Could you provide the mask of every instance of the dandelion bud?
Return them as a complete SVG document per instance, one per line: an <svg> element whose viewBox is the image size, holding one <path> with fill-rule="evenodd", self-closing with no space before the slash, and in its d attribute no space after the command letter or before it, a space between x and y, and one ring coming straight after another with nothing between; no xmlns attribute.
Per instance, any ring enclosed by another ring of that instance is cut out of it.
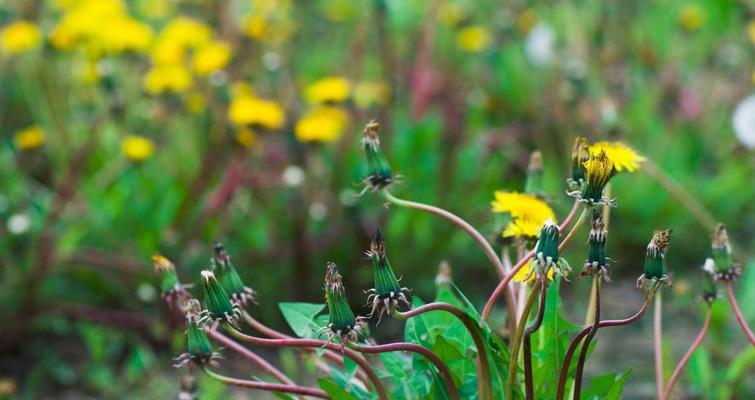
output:
<svg viewBox="0 0 755 400"><path fill-rule="evenodd" d="M543 164L542 153L539 151L535 151L530 154L527 174L527 178L525 186L525 193L536 196L542 196L543 192L542 179L543 181Z"/></svg>
<svg viewBox="0 0 755 400"><path fill-rule="evenodd" d="M585 171L585 182L582 186L581 192L569 193L575 196L581 201L589 205L603 204L607 204L611 205L611 201L603 197L603 191L613 174L613 165L608 156L602 149L599 153L590 155L588 160L584 163Z"/></svg>
<svg viewBox="0 0 755 400"><path fill-rule="evenodd" d="M703 276L702 297L708 304L712 304L716 300L718 296L717 289L714 279L715 270L714 259L708 258L703 266Z"/></svg>
<svg viewBox="0 0 755 400"><path fill-rule="evenodd" d="M381 148L378 133L379 125L376 121L372 120L366 126L364 130L364 136L362 143L365 153L367 161L368 172L367 176L364 180L365 184L367 185L365 189L370 188L374 191L384 188L394 181L391 168L387 161Z"/></svg>
<svg viewBox="0 0 755 400"><path fill-rule="evenodd" d="M364 322L354 316L346 298L345 289L342 283L342 278L335 263L329 262L327 266L325 278L325 294L329 315L329 322L327 327L330 331L328 340L331 341L336 337L344 344L353 341L357 341L359 336L359 332L364 326Z"/></svg>
<svg viewBox="0 0 755 400"><path fill-rule="evenodd" d="M725 225L723 224L718 224L714 232L712 242L712 252L715 269L713 276L714 280L719 280L730 281L735 279L741 275L741 267L733 261L732 251Z"/></svg>
<svg viewBox="0 0 755 400"><path fill-rule="evenodd" d="M672 232L671 230L663 230L655 233L646 250L643 273L637 282L638 287L642 287L646 289L651 289L660 284L667 287L670 283L670 279L666 273L665 264L665 252L670 240Z"/></svg>
<svg viewBox="0 0 755 400"><path fill-rule="evenodd" d="M583 137L577 137L575 140L571 156L572 164L572 175L569 181L572 190L576 190L581 186L585 179L586 170L584 164L590 157L588 140Z"/></svg>
<svg viewBox="0 0 755 400"><path fill-rule="evenodd" d="M608 282L610 282L606 265L606 254L605 250L606 242L606 235L605 224L600 212L596 210L593 210L591 229L588 239L589 250L587 260L584 265L580 277L587 275L593 275L600 274Z"/></svg>
<svg viewBox="0 0 755 400"><path fill-rule="evenodd" d="M208 363L215 364L215 359L220 358L219 354L214 352L209 339L205 331L200 327L198 322L201 314L199 300L192 299L187 302L186 308L187 328L187 352L181 355L174 360L176 362L175 367L180 367L192 361L195 365L201 366Z"/></svg>
<svg viewBox="0 0 755 400"><path fill-rule="evenodd" d="M163 298L171 305L186 295L185 291L178 279L174 264L165 257L157 253L155 253L152 257L153 264L155 272L158 277L159 281L161 296Z"/></svg>
<svg viewBox="0 0 755 400"><path fill-rule="evenodd" d="M408 307L410 306L406 296L411 290L401 287L396 277L390 262L386 256L385 245L381 230L379 228L375 233L371 242L369 250L365 252L366 256L372 261L375 287L367 291L368 295L367 304L372 307L368 317L372 317L379 309L378 317L379 321L386 312L389 315L393 314L401 303Z"/></svg>
<svg viewBox="0 0 755 400"><path fill-rule="evenodd" d="M238 273L231 262L230 256L225 250L221 243L215 241L214 248L214 255L211 261L213 266L214 271L224 290L229 294L230 298L242 305L256 304L256 294L254 290L244 285Z"/></svg>
<svg viewBox="0 0 755 400"><path fill-rule="evenodd" d="M566 260L560 257L558 248L560 231L558 226L549 218L540 230L539 238L535 246L533 268L523 281L528 281L533 272L538 279L546 274L552 266L562 275L566 275L571 270Z"/></svg>
<svg viewBox="0 0 755 400"><path fill-rule="evenodd" d="M210 329L215 330L220 322L224 321L237 328L241 313L238 303L232 302L213 272L208 270L201 271L203 291L207 308L200 313L200 317L198 322L199 326L203 327L210 322L214 322Z"/></svg>

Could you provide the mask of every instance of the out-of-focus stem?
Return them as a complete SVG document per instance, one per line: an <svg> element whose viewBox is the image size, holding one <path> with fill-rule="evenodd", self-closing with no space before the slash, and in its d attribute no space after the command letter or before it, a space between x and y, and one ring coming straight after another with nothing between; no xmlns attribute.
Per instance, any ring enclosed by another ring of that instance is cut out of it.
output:
<svg viewBox="0 0 755 400"><path fill-rule="evenodd" d="M663 394L660 400L666 400L670 395L677 380L694 352L701 344L707 333L712 315L711 308L708 306L704 323L698 335L688 350L681 359L675 369L671 376Z"/></svg>
<svg viewBox="0 0 755 400"><path fill-rule="evenodd" d="M532 371L531 340L531 335L539 329L542 323L546 304L547 288L547 279L543 279L540 297L540 301L538 313L536 319L533 324L529 326L525 329L523 341L523 353L525 382L525 391L527 400L534 400L534 391Z"/></svg>
<svg viewBox="0 0 755 400"><path fill-rule="evenodd" d="M235 351L259 366L272 375L282 383L290 385L296 385L289 377L266 361L266 360L255 353L247 349L236 342L216 331L205 330L209 337L226 347Z"/></svg>
<svg viewBox="0 0 755 400"><path fill-rule="evenodd" d="M263 382L240 379L228 377L214 372L207 368L203 368L204 372L209 376L216 380L225 384L254 389L274 392L287 393L310 396L326 399L330 399L326 392L320 389L299 386L287 384L280 384Z"/></svg>
<svg viewBox="0 0 755 400"><path fill-rule="evenodd" d="M660 399L663 394L664 381L663 374L662 334L662 293L658 293L655 298L654 313L654 356L655 368L656 386L657 398Z"/></svg>
<svg viewBox="0 0 755 400"><path fill-rule="evenodd" d="M358 352L365 353L380 353L398 351L404 351L416 353L421 355L428 359L437 368L445 383L449 394L452 399L459 400L459 394L450 371L440 358L431 351L417 344L404 342L393 343L381 345L369 346L351 344L348 346Z"/></svg>
<svg viewBox="0 0 755 400"><path fill-rule="evenodd" d="M517 325L517 329L513 338L510 342L510 359L508 372L509 374L507 381L505 392L505 399L512 399L513 391L513 387L516 380L517 372L518 355L524 331L527 321L530 312L538 293L538 289L536 286L530 293L524 306L521 318Z"/></svg>
<svg viewBox="0 0 755 400"><path fill-rule="evenodd" d="M755 346L755 336L752 331L747 324L741 311L739 307L736 299L733 292L730 281L727 281L725 287L729 301L729 302L737 320L743 331L752 345Z"/></svg>
<svg viewBox="0 0 755 400"><path fill-rule="evenodd" d="M577 230L581 226L589 212L590 208L589 206L585 206L582 212L579 217L566 236L564 237L559 245L559 252L562 252L565 248L571 241L576 234Z"/></svg>
<svg viewBox="0 0 755 400"><path fill-rule="evenodd" d="M586 360L587 353L591 341L598 331L600 323L600 284L601 276L597 273L593 279L593 287L595 295L594 312L594 319L592 327L586 336L581 347L575 372L574 399L580 399L581 391L581 386L584 367Z"/></svg>
<svg viewBox="0 0 755 400"><path fill-rule="evenodd" d="M492 399L492 382L489 362L482 337L479 332L476 322L462 310L448 303L436 302L432 302L405 312L394 312L393 317L399 319L407 319L431 311L445 311L457 317L465 326L469 332L475 344L477 350L480 370L479 391L479 398L482 400L488 400Z"/></svg>

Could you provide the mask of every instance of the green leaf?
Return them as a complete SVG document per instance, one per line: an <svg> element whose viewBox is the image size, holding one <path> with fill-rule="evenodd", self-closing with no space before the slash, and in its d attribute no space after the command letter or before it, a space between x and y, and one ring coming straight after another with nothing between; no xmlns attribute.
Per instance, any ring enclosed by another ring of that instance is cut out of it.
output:
<svg viewBox="0 0 755 400"><path fill-rule="evenodd" d="M358 400L359 398L351 394L342 388L338 385L332 380L327 378L318 378L318 384L322 390L323 390L330 396L332 400Z"/></svg>
<svg viewBox="0 0 755 400"><path fill-rule="evenodd" d="M304 338L313 338L316 330L321 326L315 323L315 318L324 308L325 304L305 303L279 303L279 307L286 321L297 336Z"/></svg>
<svg viewBox="0 0 755 400"><path fill-rule="evenodd" d="M690 384L703 394L705 398L709 398L709 396L712 392L713 372L709 353L703 348L699 348L691 356L687 369Z"/></svg>
<svg viewBox="0 0 755 400"><path fill-rule="evenodd" d="M631 372L631 368L620 374L612 373L602 374L591 379L589 387L582 393L582 399L593 400L620 400L624 385Z"/></svg>

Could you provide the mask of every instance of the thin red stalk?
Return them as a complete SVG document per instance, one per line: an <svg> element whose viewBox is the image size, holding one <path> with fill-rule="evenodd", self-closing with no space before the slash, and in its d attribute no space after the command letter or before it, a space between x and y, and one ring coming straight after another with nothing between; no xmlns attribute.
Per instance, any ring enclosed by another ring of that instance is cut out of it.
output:
<svg viewBox="0 0 755 400"><path fill-rule="evenodd" d="M227 347L237 352L254 363L258 365L263 369L275 377L284 384L295 385L295 383L282 372L268 362L263 358L227 337L216 331L212 331L206 328L206 331L209 337Z"/></svg>
<svg viewBox="0 0 755 400"><path fill-rule="evenodd" d="M670 378L667 386L660 400L667 400L676 382L695 350L700 346L706 335L709 327L712 313L710 307L707 310L704 323L698 335L688 350L681 359L675 369Z"/></svg>
<svg viewBox="0 0 755 400"><path fill-rule="evenodd" d="M517 365L519 352L527 321L532 307L538 291L537 285L535 286L527 297L515 334L510 342L510 355L507 380L505 388L505 399L513 399L513 388L515 384L518 370Z"/></svg>
<svg viewBox="0 0 755 400"><path fill-rule="evenodd" d="M730 280L725 286L729 302L737 320L743 331L752 345L755 346L755 336L752 331L747 324L741 311L739 307L731 286Z"/></svg>
<svg viewBox="0 0 755 400"><path fill-rule="evenodd" d="M404 351L417 353L425 357L434 364L443 378L449 393L452 399L459 400L458 389L454 383L452 375L450 371L440 358L431 351L417 344L404 342L398 342L389 344L370 346L357 345L353 344L348 347L362 353L380 353L398 351Z"/></svg>
<svg viewBox="0 0 755 400"><path fill-rule="evenodd" d="M524 368L525 384L526 400L534 400L534 391L532 371L531 340L531 335L539 329L542 323L546 304L547 284L547 280L543 280L542 286L538 313L534 323L526 328L523 341L523 352Z"/></svg>
<svg viewBox="0 0 755 400"><path fill-rule="evenodd" d="M600 325L600 282L601 276L597 274L594 278L594 290L595 296L593 325L584 340L582 344L576 368L575 376L574 399L581 399L581 386L585 362L590 343L597 333Z"/></svg>
<svg viewBox="0 0 755 400"><path fill-rule="evenodd" d="M253 345L265 347L284 347L307 348L323 348L334 351L340 351L360 366L368 376L371 382L378 394L381 400L387 400L388 396L385 387L383 386L374 370L368 362L354 351L347 348L319 340L311 339L268 339L251 336L244 334L229 326L226 327L230 334L238 339Z"/></svg>
<svg viewBox="0 0 755 400"><path fill-rule="evenodd" d="M223 383L246 388L268 391L287 393L310 396L326 399L330 399L327 393L320 389L299 386L295 385L271 383L247 380L228 377L214 372L204 367L205 374Z"/></svg>
<svg viewBox="0 0 755 400"><path fill-rule="evenodd" d="M503 279L494 290L485 305L482 314L482 318L486 320L490 314L493 306L497 300L504 291L508 292L506 289L508 284L516 274L534 255L534 250L530 250L525 256L521 258L508 274ZM559 230L561 231L567 227L573 218L580 204L579 202L575 201L572 208L567 216L559 226ZM559 247L559 251L562 250L563 242ZM576 229L577 225L572 229Z"/></svg>
<svg viewBox="0 0 755 400"><path fill-rule="evenodd" d="M582 328L570 343L560 370L557 392L556 400L560 400L563 399L564 391L569 367L574 353L582 338L588 334L592 328L593 324ZM614 326L618 326L627 325L636 321L646 312L652 299L652 296L648 296L640 309L632 316L628 318L619 320L608 320L600 321L599 328Z"/></svg>
<svg viewBox="0 0 755 400"><path fill-rule="evenodd" d="M662 302L661 293L658 293L655 300L654 315L654 326L653 330L654 334L654 358L656 381L656 390L658 399L662 398L664 385L663 368L662 339Z"/></svg>
<svg viewBox="0 0 755 400"><path fill-rule="evenodd" d="M490 367L482 338L478 330L478 327L475 321L463 311L451 304L439 302L432 302L405 312L398 312L394 313L394 317L401 319L405 319L417 316L430 311L445 311L457 317L465 326L469 332L475 344L478 353L480 373L479 388L479 396L481 400L485 400L492 399L492 382L490 374Z"/></svg>

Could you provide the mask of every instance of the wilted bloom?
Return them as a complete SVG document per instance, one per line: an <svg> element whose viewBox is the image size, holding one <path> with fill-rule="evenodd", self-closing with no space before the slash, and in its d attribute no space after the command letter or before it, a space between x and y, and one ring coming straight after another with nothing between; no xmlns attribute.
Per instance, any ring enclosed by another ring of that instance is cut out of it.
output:
<svg viewBox="0 0 755 400"><path fill-rule="evenodd" d="M605 249L606 243L606 236L605 223L599 211L593 210L591 226L591 230L588 237L588 242L589 248L587 260L584 265L579 277L596 275L597 274L601 276L608 282L610 282L610 278L608 274Z"/></svg>
<svg viewBox="0 0 755 400"><path fill-rule="evenodd" d="M618 173L626 171L631 173L637 171L640 167L641 163L645 161L646 159L628 146L621 142L609 142L603 141L601 142L597 142L589 146L589 152L592 154L598 154L602 151L604 151L613 165L614 172Z"/></svg>
<svg viewBox="0 0 755 400"><path fill-rule="evenodd" d="M491 203L493 213L505 213L510 215L511 219L500 234L504 237L517 237L534 238L538 236L541 228L546 221L555 219L555 215L552 209L541 199L532 195L515 192L497 191L493 194L495 198Z"/></svg>
<svg viewBox="0 0 755 400"><path fill-rule="evenodd" d="M155 272L159 280L159 284L161 296L168 304L170 306L179 302L188 296L184 288L180 283L173 263L165 257L157 253L152 256L152 260Z"/></svg>
<svg viewBox="0 0 755 400"><path fill-rule="evenodd" d="M364 182L366 184L365 191L370 188L374 191L384 188L394 181L391 168L386 159L380 145L380 141L378 135L379 125L376 121L372 120L365 126L362 144L366 156L367 162L368 172Z"/></svg>
<svg viewBox="0 0 755 400"><path fill-rule="evenodd" d="M237 302L231 300L227 293L223 288L212 271L204 270L201 273L203 291L207 308L201 311L198 323L200 327L203 327L212 321L211 330L215 330L221 321L227 322L233 327L238 328L238 322L240 318L241 312L240 308Z"/></svg>
<svg viewBox="0 0 755 400"><path fill-rule="evenodd" d="M221 243L217 242L214 245L214 255L211 261L214 271L223 288L233 301L240 303L241 305L256 304L256 294L254 290L244 285L244 284L235 268L231 262L230 256L225 250Z"/></svg>
<svg viewBox="0 0 755 400"><path fill-rule="evenodd" d="M469 52L481 52L488 48L491 42L491 36L487 29L481 26L470 26L461 29L457 35L457 43L462 50Z"/></svg>
<svg viewBox="0 0 755 400"><path fill-rule="evenodd" d="M328 142L336 140L341 136L348 123L349 118L344 110L334 107L327 106L323 107L318 107L304 115L301 119L298 120L294 128L294 132L297 139L303 142Z"/></svg>
<svg viewBox="0 0 755 400"><path fill-rule="evenodd" d="M191 366L196 366L201 367L208 364L217 367L217 359L222 358L219 353L214 352L211 344L206 332L199 326L199 318L201 306L198 300L191 299L187 302L186 309L187 329L186 333L187 337L187 352L180 355L174 359L175 362L174 367L179 368L191 362Z"/></svg>
<svg viewBox="0 0 755 400"><path fill-rule="evenodd" d="M131 161L136 162L141 162L151 157L154 153L154 143L149 139L145 137L134 135L129 135L122 140L121 149L124 156Z"/></svg>
<svg viewBox="0 0 755 400"><path fill-rule="evenodd" d="M671 230L663 230L655 233L646 250L643 273L637 281L637 287L646 289L651 292L659 285L666 286L670 285L670 279L666 273L665 260L665 252L670 240L672 232Z"/></svg>
<svg viewBox="0 0 755 400"><path fill-rule="evenodd" d="M714 277L716 273L714 260L711 258L707 258L702 268L703 272L703 276L702 297L707 303L711 304L718 298L718 293Z"/></svg>
<svg viewBox="0 0 755 400"><path fill-rule="evenodd" d="M262 99L257 97L252 93L237 93L233 98L228 108L227 114L229 119L235 124L239 126L261 127L267 129L277 129L282 127L285 121L284 111L278 103Z"/></svg>
<svg viewBox="0 0 755 400"><path fill-rule="evenodd" d="M16 21L2 28L0 32L0 52L12 54L21 53L38 47L41 41L41 33L36 25L27 21Z"/></svg>
<svg viewBox="0 0 755 400"><path fill-rule="evenodd" d="M590 154L589 160L584 163L585 171L585 182L583 183L581 191L571 191L568 194L589 205L601 205L599 204L613 205L613 200L603 197L603 190L610 179L613 175L613 165L605 151L601 150L598 154Z"/></svg>
<svg viewBox="0 0 755 400"><path fill-rule="evenodd" d="M41 147L45 141L45 133L37 126L32 126L14 133L13 141L16 148L20 150L32 150Z"/></svg>
<svg viewBox="0 0 755 400"><path fill-rule="evenodd" d="M733 260L731 247L725 225L723 224L718 224L714 232L711 245L715 271L712 273L714 280L718 280L729 281L737 279L741 274L741 266Z"/></svg>
<svg viewBox="0 0 755 400"><path fill-rule="evenodd" d="M351 89L350 83L345 78L338 76L330 76L317 81L308 86L305 91L305 97L307 101L313 104L332 104L346 101L349 97Z"/></svg>
<svg viewBox="0 0 755 400"><path fill-rule="evenodd" d="M572 173L571 178L567 180L570 190L578 190L584 182L586 173L585 164L590 158L590 154L588 141L583 137L577 137L575 140L572 151L571 159L572 163Z"/></svg>
<svg viewBox="0 0 755 400"><path fill-rule="evenodd" d="M201 76L206 76L215 71L220 70L226 66L230 59L232 54L231 47L228 43L217 41L208 44L198 49L193 56L192 67L197 74Z"/></svg>
<svg viewBox="0 0 755 400"><path fill-rule="evenodd" d="M164 64L154 66L148 71L144 77L143 85L146 92L152 95L156 95L168 92L183 93L192 87L193 79L189 70L181 64Z"/></svg>
<svg viewBox="0 0 755 400"><path fill-rule="evenodd" d="M329 262L326 267L325 284L324 290L329 314L329 322L325 329L328 329L328 342L331 342L334 338L338 338L343 345L352 342L358 341L360 333L365 327L364 319L355 317L347 301L341 275L339 274L337 266L333 263Z"/></svg>
<svg viewBox="0 0 755 400"><path fill-rule="evenodd" d="M400 303L410 308L406 295L410 293L410 289L401 286L386 255L384 240L380 229L378 229L372 239L369 250L365 254L372 261L375 287L367 291L368 295L367 306L371 306L371 310L368 317L372 317L378 309L378 323L384 314L392 315L397 309Z"/></svg>
<svg viewBox="0 0 755 400"><path fill-rule="evenodd" d="M543 191L542 183L543 163L542 153L539 151L534 151L530 153L527 171L527 177L525 185L525 193L536 196L542 197Z"/></svg>
<svg viewBox="0 0 755 400"><path fill-rule="evenodd" d="M524 281L528 281L533 273L537 280L548 274L551 267L562 276L566 277L571 270L566 260L559 256L559 227L553 221L549 219L544 224L540 230L539 238L534 249L534 255L532 265L532 269L529 274L525 276Z"/></svg>

